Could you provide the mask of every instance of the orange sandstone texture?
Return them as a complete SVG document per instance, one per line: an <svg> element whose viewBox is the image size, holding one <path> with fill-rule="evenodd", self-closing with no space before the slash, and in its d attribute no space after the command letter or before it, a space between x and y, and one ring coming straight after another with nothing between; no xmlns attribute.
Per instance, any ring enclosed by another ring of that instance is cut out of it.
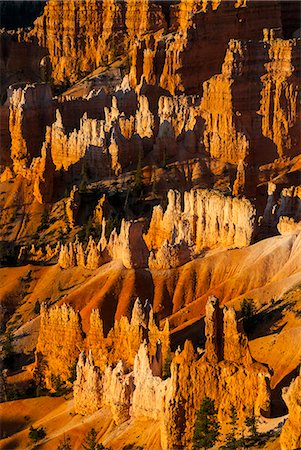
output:
<svg viewBox="0 0 301 450"><path fill-rule="evenodd" d="M65 304L60 307L55 306L54 308L48 309L45 305L41 305L41 322L39 336L36 349L36 358L38 370L42 373L47 388L53 388L54 384L53 377L59 377L62 382L66 382L72 373L72 368L77 359L83 345L83 336L81 327L80 316L70 307Z"/></svg>
<svg viewBox="0 0 301 450"><path fill-rule="evenodd" d="M301 437L300 433L301 425L301 373L292 382L288 388L284 388L283 393L283 397L287 405L289 414L288 418L282 430L280 438L281 450L298 449L301 445Z"/></svg>
<svg viewBox="0 0 301 450"><path fill-rule="evenodd" d="M166 25L161 7L146 0L129 0L125 2L121 2L114 0L90 0L61 2L57 0L50 0L46 5L42 16L37 19L33 30L29 35L29 39L36 38L40 46L47 48L53 69L52 76L57 82L63 82L68 80L75 81L81 74L91 71L102 64L109 63L128 49L129 43L144 33L162 28ZM80 32L82 39L77 39ZM57 27L58 22L61 26Z"/></svg>
<svg viewBox="0 0 301 450"><path fill-rule="evenodd" d="M131 372L126 373L123 357L115 367L105 366L100 370L94 362L91 351L86 359L82 354L78 363L74 394L75 398L76 411L82 414L89 414L104 406L109 407L115 422L119 424L129 419L144 418L158 421L161 432L161 445L163 449L169 449L176 445L190 449L195 412L198 408L202 398L206 395L214 399L223 431L227 431L227 422L231 403L235 406L239 414L239 427L243 426L245 417L254 409L256 414L269 410L269 381L270 375L266 367L253 361L249 351L247 340L242 330L238 330L234 309L223 308L223 316L216 298L212 297L208 300L206 314L206 346L204 355L196 355L190 342L186 341L183 352L178 349L171 365L171 377L163 381L155 372L154 359L150 359L150 350L147 342L136 347L136 353ZM132 321L141 323L141 311L137 302L133 314ZM102 357L102 350L98 347L98 355ZM91 392L95 393L89 402ZM97 357L97 352L95 347L95 357Z"/></svg>
<svg viewBox="0 0 301 450"><path fill-rule="evenodd" d="M82 358L81 363L82 367L94 365L94 359L98 367L103 371L108 364L116 364L121 358L125 368L133 367L135 357L142 342L147 339L149 343L149 356L155 358L159 340L162 358L161 362L166 360L169 349L169 332L168 321L161 332L155 322L152 307L146 303L144 309L137 298L133 308L131 320L123 315L119 321L115 321L114 326L105 338L103 331L103 327L98 310L93 310L90 316L90 327L85 344L83 336L80 317L71 307L65 304L48 309L45 305L42 305L40 331L36 351L36 358L38 370L43 374L47 387L53 387L53 377L59 376L61 380L66 382L70 376L73 365L77 360L80 352L85 345L91 353L87 361ZM83 377L87 376L83 368ZM161 369L159 365L158 371L161 375Z"/></svg>

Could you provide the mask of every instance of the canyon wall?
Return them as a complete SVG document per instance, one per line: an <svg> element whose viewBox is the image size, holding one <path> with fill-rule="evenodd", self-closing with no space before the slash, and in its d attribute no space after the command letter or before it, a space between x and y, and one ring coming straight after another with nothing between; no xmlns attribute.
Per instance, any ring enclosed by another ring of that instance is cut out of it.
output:
<svg viewBox="0 0 301 450"><path fill-rule="evenodd" d="M288 450L298 448L301 446L301 437L300 433L301 425L301 372L291 383L289 387L283 389L283 397L288 408L288 418L283 427L280 438L281 450Z"/></svg>
<svg viewBox="0 0 301 450"><path fill-rule="evenodd" d="M102 65L109 64L127 51L132 41L147 32L152 32L167 26L160 6L147 0L140 1L130 0L123 2L108 0L91 0L60 2L56 0L49 0L45 6L43 15L35 20L34 29L29 33L28 40L36 39L41 47L47 48L53 69L52 76L57 82L75 81L86 73L91 71ZM82 38L78 40L79 32Z"/></svg>
<svg viewBox="0 0 301 450"><path fill-rule="evenodd" d="M276 183L286 183L276 174L288 172L298 154L300 142L299 93L300 60L297 39L285 40L277 38L271 30L265 29L262 40L230 40L221 60L221 70L203 82L194 95L180 95L171 97L143 83L140 88L130 89L126 83L111 96L101 92L91 92L88 97L52 99L50 91L45 85L27 86L9 91L9 112L10 134L3 140L11 143L11 154L6 156L6 165L12 160L15 172L20 173L29 165L33 157L40 156L43 143L49 150L57 171L69 174L80 183L82 171L89 171L90 181L108 177L116 177L129 170L136 170L138 166L148 165L153 174L150 178L144 176L144 184L163 183L163 176L157 177L156 167L172 170L168 184L183 184L183 175L190 185L205 184L235 195L253 197L256 193L256 186L274 179ZM290 177L297 183L298 162ZM34 122L37 126L34 133L30 132ZM179 164L187 165L187 169L181 169Z"/></svg>

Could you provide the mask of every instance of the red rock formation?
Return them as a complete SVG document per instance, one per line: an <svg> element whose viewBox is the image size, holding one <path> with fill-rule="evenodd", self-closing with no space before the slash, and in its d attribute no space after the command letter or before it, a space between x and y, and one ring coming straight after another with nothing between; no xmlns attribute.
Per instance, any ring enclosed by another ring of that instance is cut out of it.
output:
<svg viewBox="0 0 301 450"><path fill-rule="evenodd" d="M186 341L184 349L181 353L177 352L171 367L171 380L172 388L166 400L166 437L168 445L175 443L186 448L191 448L191 443L195 417L195 413L198 408L203 397L207 396L213 399L218 410L218 417L222 426L222 431L226 432L231 403L237 409L239 420L239 427L244 426L244 418L254 409L256 415L260 415L261 410L269 411L269 381L270 375L266 367L251 360L246 338L241 332L237 332L237 324L234 311L230 309L224 312L223 333L223 340L216 340L220 326L217 313L218 303L212 297L206 307L209 315L206 316L206 350L204 356L197 357L190 342Z"/></svg>
<svg viewBox="0 0 301 450"><path fill-rule="evenodd" d="M156 30L165 26L165 21L160 6L146 0L142 2L135 0L129 0L124 3L112 0L97 1L99 0L77 1L73 0L63 3L56 0L50 0L46 5L42 16L37 19L33 31L29 34L28 39L36 37L40 46L47 48L53 68L52 77L60 83L67 80L74 81L84 73L91 71L102 64L110 63L127 50L130 43L136 38L147 32ZM79 29L82 36L81 41L77 40Z"/></svg>
<svg viewBox="0 0 301 450"><path fill-rule="evenodd" d="M103 367L100 374L95 366L91 355L85 360L81 357L78 364L74 395L75 399L76 411L82 414L88 414L103 406L109 407L115 422L119 424L129 419L145 418L157 421L161 431L161 444L163 449L172 448L176 445L185 448L191 448L191 439L193 430L195 413L202 399L206 395L214 399L223 431L227 430L230 405L234 405L238 411L239 427L243 427L245 418L254 408L256 415L260 415L261 409L269 410L269 372L263 365L253 362L249 352L247 340L243 332L238 331L234 309L224 309L224 323L218 321L219 305L215 298L211 298L207 304L206 333L207 338L205 356L197 356L190 342L186 341L183 352L177 351L171 366L171 377L164 381L159 377L153 374L150 361L149 346L146 342L141 343L134 348L132 344L123 342L124 350L130 347L135 354L132 372L126 373L126 365L120 360L114 369L109 364ZM130 327L144 326L145 318L140 305L136 302ZM120 347L119 336L126 340L127 334L121 334L121 327L114 326L115 339L111 333L115 350ZM101 359L104 351L98 347L97 351L94 343L94 351ZM90 394L84 396L87 389L95 394L88 405ZM218 330L223 327L223 338L221 341ZM93 340L96 337L94 328ZM124 354L120 357L124 362ZM104 335L100 332L102 341ZM93 345L90 339L88 345Z"/></svg>
<svg viewBox="0 0 301 450"><path fill-rule="evenodd" d="M133 367L135 357L142 342L147 339L149 349L150 357L155 357L157 349L157 343L161 342L161 347L162 361L164 362L167 356L169 349L169 331L168 322L166 322L164 328L160 331L154 320L152 308L148 303L143 307L138 298L133 307L131 319L130 322L127 317L122 316L119 321L115 321L114 326L104 338L103 325L98 310L94 310L91 314L90 319L90 328L87 337L87 348L92 350L93 356L96 364L103 370L106 364L115 364L121 359L127 367Z"/></svg>
<svg viewBox="0 0 301 450"><path fill-rule="evenodd" d="M54 378L57 377L63 382L67 382L83 346L83 336L81 327L80 316L70 307L64 304L60 307L56 306L50 309L45 305L41 305L41 322L38 342L36 348L36 356L37 368L42 373L47 388L53 389L55 385Z"/></svg>
<svg viewBox="0 0 301 450"><path fill-rule="evenodd" d="M283 389L283 397L288 407L289 415L287 420L282 429L280 437L281 450L285 450L296 449L300 448L301 444L301 373L293 380L288 388Z"/></svg>
<svg viewBox="0 0 301 450"><path fill-rule="evenodd" d="M254 220L254 211L250 203L246 199L239 200L235 198L225 197L217 191L199 190L192 190L184 194L184 207L181 206L181 195L175 191L168 191L168 206L164 213L160 205L154 208L148 232L144 235L144 239L150 251L155 252L150 256L149 264L150 268L168 268L180 265L200 253L203 249L222 247L242 247L249 244L252 236ZM172 254L178 249L178 253Z"/></svg>
<svg viewBox="0 0 301 450"><path fill-rule="evenodd" d="M53 121L53 107L51 90L48 84L38 84L34 85L26 85L24 88L20 87L16 89L12 88L8 92L10 107L9 127L11 136L11 158L13 163L15 173L22 173L30 164L33 158L39 156L44 138L45 128Z"/></svg>

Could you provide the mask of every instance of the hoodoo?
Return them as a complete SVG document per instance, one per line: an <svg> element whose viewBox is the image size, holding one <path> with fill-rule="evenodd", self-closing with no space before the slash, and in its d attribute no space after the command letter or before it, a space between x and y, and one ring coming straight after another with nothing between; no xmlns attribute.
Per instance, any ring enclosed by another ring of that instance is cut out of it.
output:
<svg viewBox="0 0 301 450"><path fill-rule="evenodd" d="M1 1L0 60L0 369L1 449L38 448L52 450L85 448L170 450L233 449L299 450L301 444L300 399L301 323L301 253L300 2L293 0L48 0L40 1Z"/></svg>

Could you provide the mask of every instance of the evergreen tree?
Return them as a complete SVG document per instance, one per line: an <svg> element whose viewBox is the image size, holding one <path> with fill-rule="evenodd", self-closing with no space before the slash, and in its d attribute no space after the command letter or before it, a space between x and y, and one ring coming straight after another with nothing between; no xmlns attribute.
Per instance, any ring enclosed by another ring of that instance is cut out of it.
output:
<svg viewBox="0 0 301 450"><path fill-rule="evenodd" d="M218 439L220 426L217 419L217 411L214 406L214 401L207 396L203 398L200 407L196 414L196 417L193 438L193 449L199 449L203 448L207 449L212 447Z"/></svg>
<svg viewBox="0 0 301 450"><path fill-rule="evenodd" d="M256 417L254 412L254 408L253 407L251 415L246 418L245 423L246 426L252 438L256 438L258 436L257 425L257 417Z"/></svg>
<svg viewBox="0 0 301 450"><path fill-rule="evenodd" d="M248 333L250 333L254 327L255 323L254 316L256 312L256 308L253 299L245 298L241 303L240 308L240 312L243 319L243 323L245 331Z"/></svg>
<svg viewBox="0 0 301 450"><path fill-rule="evenodd" d="M40 224L37 230L39 232L47 228L49 224L49 216L48 212L46 208L44 208L43 212L42 212Z"/></svg>
<svg viewBox="0 0 301 450"><path fill-rule="evenodd" d="M40 314L40 308L41 308L39 300L38 299L35 303L34 309L34 313L36 314Z"/></svg>
<svg viewBox="0 0 301 450"><path fill-rule="evenodd" d="M85 435L85 438L82 444L82 448L85 450L104 450L104 446L102 444L98 444L97 441L97 433L95 429L94 428L90 428L92 429Z"/></svg>
<svg viewBox="0 0 301 450"><path fill-rule="evenodd" d="M64 435L63 440L59 442L59 447L58 445L57 450L72 450L71 441L70 437Z"/></svg>
<svg viewBox="0 0 301 450"><path fill-rule="evenodd" d="M238 448L241 447L242 443L241 439L237 439L237 425L238 415L236 409L234 405L231 405L230 410L230 415L229 417L230 419L228 423L231 427L231 431L226 435L225 444L222 448L225 449L233 450Z"/></svg>
<svg viewBox="0 0 301 450"><path fill-rule="evenodd" d="M5 365L9 368L12 368L14 364L14 357L15 357L13 345L13 333L11 329L9 329L5 336L5 339L3 345L2 350L4 354L4 361Z"/></svg>
<svg viewBox="0 0 301 450"><path fill-rule="evenodd" d="M255 314L256 310L256 308L253 299L244 298L240 306L240 310L243 318L247 320L249 319Z"/></svg>

